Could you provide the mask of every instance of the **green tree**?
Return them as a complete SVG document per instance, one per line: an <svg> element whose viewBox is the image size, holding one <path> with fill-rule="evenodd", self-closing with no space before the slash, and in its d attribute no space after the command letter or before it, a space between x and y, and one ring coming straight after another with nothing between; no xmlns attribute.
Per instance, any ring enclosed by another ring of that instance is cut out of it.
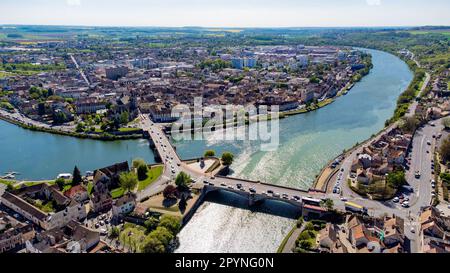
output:
<svg viewBox="0 0 450 273"><path fill-rule="evenodd" d="M61 178L57 178L59 179L56 179L55 183L58 187L61 191L64 187L66 182L65 183L65 179Z"/></svg>
<svg viewBox="0 0 450 273"><path fill-rule="evenodd" d="M187 188L191 181L191 177L187 174L184 172L180 172L177 176L175 180L175 184L180 188Z"/></svg>
<svg viewBox="0 0 450 273"><path fill-rule="evenodd" d="M334 208L334 204L333 200L329 199L326 199L321 202L323 207L327 208L329 210L333 210Z"/></svg>
<svg viewBox="0 0 450 273"><path fill-rule="evenodd" d="M207 150L206 152L205 150L204 157L211 157L215 156L215 151L213 150Z"/></svg>
<svg viewBox="0 0 450 273"><path fill-rule="evenodd" d="M154 230L158 227L159 223L159 221L158 219L154 217L150 217L149 219L144 222L144 226L146 227L148 233Z"/></svg>
<svg viewBox="0 0 450 273"><path fill-rule="evenodd" d="M309 240L301 240L298 242L298 246L303 249L308 250L309 250L313 247L313 243Z"/></svg>
<svg viewBox="0 0 450 273"><path fill-rule="evenodd" d="M305 230L314 230L314 224L310 222L307 222L305 225Z"/></svg>
<svg viewBox="0 0 450 273"><path fill-rule="evenodd" d="M175 235L180 231L181 225L181 221L179 217L174 216L165 214L165 215L162 216L160 220L159 226L164 227L168 230L174 235Z"/></svg>
<svg viewBox="0 0 450 273"><path fill-rule="evenodd" d="M450 129L450 118L446 118L442 120L442 123L446 129Z"/></svg>
<svg viewBox="0 0 450 273"><path fill-rule="evenodd" d="M121 113L119 121L122 124L127 124L129 121L129 115L128 111L125 111Z"/></svg>
<svg viewBox="0 0 450 273"><path fill-rule="evenodd" d="M137 158L133 160L132 163L133 168L137 169L139 166L143 165L147 165L146 161L144 159L140 158Z"/></svg>
<svg viewBox="0 0 450 273"><path fill-rule="evenodd" d="M142 250L143 253L165 253L165 245L155 236L149 236L151 235L147 236L143 247Z"/></svg>
<svg viewBox="0 0 450 273"><path fill-rule="evenodd" d="M440 149L440 153L445 164L446 163L450 161L450 136L445 139L444 140L441 145Z"/></svg>
<svg viewBox="0 0 450 273"><path fill-rule="evenodd" d="M138 183L138 181L136 176L134 173L128 172L129 173L124 173L120 174L119 179L121 188L125 190L125 192L130 192L135 189L135 188Z"/></svg>
<svg viewBox="0 0 450 273"><path fill-rule="evenodd" d="M404 117L401 122L400 124L400 128L404 131L411 133L412 132L416 129L419 124L419 120L415 117Z"/></svg>
<svg viewBox="0 0 450 273"><path fill-rule="evenodd" d="M164 227L159 226L148 235L157 239L166 247L167 247L174 237L174 235L168 230Z"/></svg>
<svg viewBox="0 0 450 273"><path fill-rule="evenodd" d="M232 153L228 152L224 152L222 155L222 163L226 166L228 167L231 166L234 160L234 155Z"/></svg>
<svg viewBox="0 0 450 273"><path fill-rule="evenodd" d="M139 165L137 169L137 172L138 178L141 182L142 181L146 179L147 179L148 166L146 165Z"/></svg>
<svg viewBox="0 0 450 273"><path fill-rule="evenodd" d="M120 234L120 229L116 226L115 226L111 228L109 235L112 238L118 238Z"/></svg>
<svg viewBox="0 0 450 273"><path fill-rule="evenodd" d="M397 171L395 172L389 173L386 179L386 183L397 189L406 184L407 184L407 182L405 176L405 172L403 171Z"/></svg>
<svg viewBox="0 0 450 273"><path fill-rule="evenodd" d="M73 172L72 185L79 185L82 181L82 179L80 171L77 166L75 166Z"/></svg>

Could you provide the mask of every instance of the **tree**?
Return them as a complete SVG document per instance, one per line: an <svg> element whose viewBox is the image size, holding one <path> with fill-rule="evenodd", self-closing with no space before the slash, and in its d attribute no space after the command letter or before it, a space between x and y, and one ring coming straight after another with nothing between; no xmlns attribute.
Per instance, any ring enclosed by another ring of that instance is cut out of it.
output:
<svg viewBox="0 0 450 273"><path fill-rule="evenodd" d="M61 178L58 178L55 182L55 183L59 188L61 191L64 187L66 182L65 183L65 179Z"/></svg>
<svg viewBox="0 0 450 273"><path fill-rule="evenodd" d="M177 191L176 187L172 185L168 185L168 187L167 185L163 192L163 195L165 199L174 199Z"/></svg>
<svg viewBox="0 0 450 273"><path fill-rule="evenodd" d="M168 230L164 227L159 226L148 235L151 236L159 240L163 245L167 247L174 237L174 235Z"/></svg>
<svg viewBox="0 0 450 273"><path fill-rule="evenodd" d="M150 232L157 228L159 224L159 220L158 219L154 217L150 217L149 219L144 222L144 226L146 227L148 233L149 232Z"/></svg>
<svg viewBox="0 0 450 273"><path fill-rule="evenodd" d="M82 179L80 171L77 166L75 166L73 172L72 186L73 185L79 185L82 181Z"/></svg>
<svg viewBox="0 0 450 273"><path fill-rule="evenodd" d="M120 234L120 229L116 226L115 226L111 228L109 235L112 238L118 238Z"/></svg>
<svg viewBox="0 0 450 273"><path fill-rule="evenodd" d="M446 163L449 161L450 161L450 136L446 138L441 145L440 149L440 153L445 164Z"/></svg>
<svg viewBox="0 0 450 273"><path fill-rule="evenodd" d="M226 166L228 167L232 165L234 159L234 155L232 153L228 152L224 152L222 155L222 163Z"/></svg>
<svg viewBox="0 0 450 273"><path fill-rule="evenodd" d="M442 120L442 124L444 125L445 129L450 129L450 118L446 118Z"/></svg>
<svg viewBox="0 0 450 273"><path fill-rule="evenodd" d="M407 132L412 132L416 129L419 124L419 120L415 117L404 117L401 122L400 127L401 129Z"/></svg>
<svg viewBox="0 0 450 273"><path fill-rule="evenodd" d="M321 202L322 203L322 207L323 206L329 210L333 210L334 206L334 204L333 200L329 199L326 199Z"/></svg>
<svg viewBox="0 0 450 273"><path fill-rule="evenodd" d="M205 150L204 157L211 157L215 156L215 151L211 150L207 150L206 152Z"/></svg>
<svg viewBox="0 0 450 273"><path fill-rule="evenodd" d="M163 243L154 236L150 236L149 234L146 239L143 247L142 250L143 253L164 253L165 251L165 247Z"/></svg>
<svg viewBox="0 0 450 273"><path fill-rule="evenodd" d="M312 248L313 246L312 242L309 240L301 240L298 242L298 246L303 249L308 250Z"/></svg>
<svg viewBox="0 0 450 273"><path fill-rule="evenodd" d="M129 120L129 115L128 111L125 111L121 113L120 118L119 120L120 124L127 124Z"/></svg>
<svg viewBox="0 0 450 273"><path fill-rule="evenodd" d="M132 163L133 168L137 169L139 166L143 165L147 165L147 164L144 159L140 158L137 158L133 160Z"/></svg>
<svg viewBox="0 0 450 273"><path fill-rule="evenodd" d="M180 188L187 188L191 181L191 177L187 174L184 172L180 172L177 176L175 180L175 184Z"/></svg>
<svg viewBox="0 0 450 273"><path fill-rule="evenodd" d="M138 181L136 176L134 173L128 172L130 173L121 173L119 179L121 188L123 188L126 192L130 192L135 189L135 188L138 183Z"/></svg>
<svg viewBox="0 0 450 273"><path fill-rule="evenodd" d="M159 225L160 227L164 227L168 230L174 235L175 235L180 231L181 227L181 221L179 217L174 216L165 214L161 217Z"/></svg>
<svg viewBox="0 0 450 273"><path fill-rule="evenodd" d="M146 165L139 165L137 169L138 180L139 179L141 181L145 180L147 178L148 166Z"/></svg>
<svg viewBox="0 0 450 273"><path fill-rule="evenodd" d="M395 172L389 173L386 179L386 183L397 189L406 184L407 184L407 182L405 176L405 172L403 171L397 171Z"/></svg>

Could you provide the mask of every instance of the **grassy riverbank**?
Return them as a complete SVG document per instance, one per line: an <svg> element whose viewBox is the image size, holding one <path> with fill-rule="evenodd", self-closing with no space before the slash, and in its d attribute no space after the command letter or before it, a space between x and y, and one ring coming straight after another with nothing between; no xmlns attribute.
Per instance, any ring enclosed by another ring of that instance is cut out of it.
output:
<svg viewBox="0 0 450 273"><path fill-rule="evenodd" d="M0 119L9 123L14 124L28 130L35 131L50 133L59 135L68 136L84 139L90 139L106 141L124 140L135 139L139 139L143 137L143 134L115 135L110 133L92 134L74 132L70 132L64 131L48 128L40 127L32 125L25 124L1 115L0 114ZM133 132L136 130L132 130L129 132Z"/></svg>

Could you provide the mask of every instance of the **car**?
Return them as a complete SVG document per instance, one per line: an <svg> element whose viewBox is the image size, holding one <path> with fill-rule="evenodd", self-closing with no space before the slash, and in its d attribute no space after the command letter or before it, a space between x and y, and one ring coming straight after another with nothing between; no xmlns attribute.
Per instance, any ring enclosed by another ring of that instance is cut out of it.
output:
<svg viewBox="0 0 450 273"><path fill-rule="evenodd" d="M223 187L227 187L228 186L224 183L221 183L222 188Z"/></svg>
<svg viewBox="0 0 450 273"><path fill-rule="evenodd" d="M436 187L436 186L437 185L433 184L431 185L434 190Z"/></svg>
<svg viewBox="0 0 450 273"><path fill-rule="evenodd" d="M271 190L267 190L267 193L269 194L273 194L275 193Z"/></svg>
<svg viewBox="0 0 450 273"><path fill-rule="evenodd" d="M336 194L337 192L337 188L334 188L333 190L333 194Z"/></svg>
<svg viewBox="0 0 450 273"><path fill-rule="evenodd" d="M413 227L411 227L411 231L410 229L411 233L415 233L415 228Z"/></svg>
<svg viewBox="0 0 450 273"><path fill-rule="evenodd" d="M395 197L393 200L394 203L397 203L401 200L397 197Z"/></svg>
<svg viewBox="0 0 450 273"><path fill-rule="evenodd" d="M213 180L216 178L213 176L210 178Z"/></svg>
<svg viewBox="0 0 450 273"><path fill-rule="evenodd" d="M281 194L273 192L272 196L273 194L273 197L277 197L277 198L281 196L279 195Z"/></svg>
<svg viewBox="0 0 450 273"><path fill-rule="evenodd" d="M436 138L436 135L434 134L433 133L432 138Z"/></svg>
<svg viewBox="0 0 450 273"><path fill-rule="evenodd" d="M228 186L228 189L234 189L233 186L229 185L231 186Z"/></svg>
<svg viewBox="0 0 450 273"><path fill-rule="evenodd" d="M428 139L427 144L427 145L431 145L431 143Z"/></svg>
<svg viewBox="0 0 450 273"><path fill-rule="evenodd" d="M256 190L253 188L249 188L249 191L253 193L256 193Z"/></svg>
<svg viewBox="0 0 450 273"><path fill-rule="evenodd" d="M344 172L344 168L343 169L342 167L341 172Z"/></svg>
<svg viewBox="0 0 450 273"><path fill-rule="evenodd" d="M282 198L287 199L288 199L288 194L284 193L282 194Z"/></svg>
<svg viewBox="0 0 450 273"><path fill-rule="evenodd" d="M102 236L106 236L108 234L106 229L101 229L100 232L101 237Z"/></svg>
<svg viewBox="0 0 450 273"><path fill-rule="evenodd" d="M292 197L296 200L300 200L301 198L298 196L294 196Z"/></svg>
<svg viewBox="0 0 450 273"><path fill-rule="evenodd" d="M106 219L105 222L106 226L107 225L110 223L109 219Z"/></svg>
<svg viewBox="0 0 450 273"><path fill-rule="evenodd" d="M431 126L434 127L436 126L435 123L430 123Z"/></svg>
<svg viewBox="0 0 450 273"><path fill-rule="evenodd" d="M96 223L95 226L96 230L97 229L100 227L99 223Z"/></svg>
<svg viewBox="0 0 450 273"><path fill-rule="evenodd" d="M340 194L341 191L340 188L337 188L337 192L335 193Z"/></svg>
<svg viewBox="0 0 450 273"><path fill-rule="evenodd" d="M15 219L16 218L19 218L20 217L19 214L18 215L17 213L13 215Z"/></svg>
<svg viewBox="0 0 450 273"><path fill-rule="evenodd" d="M349 200L347 198L343 197L342 196L340 200L344 202L347 202Z"/></svg>
<svg viewBox="0 0 450 273"><path fill-rule="evenodd" d="M418 179L421 177L420 171L416 171L415 174L415 178Z"/></svg>
<svg viewBox="0 0 450 273"><path fill-rule="evenodd" d="M202 182L205 184L209 184L209 181L205 180Z"/></svg>
<svg viewBox="0 0 450 273"><path fill-rule="evenodd" d="M174 174L177 172L174 170L170 171Z"/></svg>
<svg viewBox="0 0 450 273"><path fill-rule="evenodd" d="M105 224L105 222L103 220L99 222L100 226L104 226Z"/></svg>
<svg viewBox="0 0 450 273"><path fill-rule="evenodd" d="M180 167L182 165L180 163L176 163L178 164L176 165Z"/></svg>
<svg viewBox="0 0 450 273"><path fill-rule="evenodd" d="M211 183L207 184L210 186L215 186L215 184Z"/></svg>
<svg viewBox="0 0 450 273"><path fill-rule="evenodd" d="M410 200L408 199L410 198L406 197L405 196L404 201L408 202Z"/></svg>
<svg viewBox="0 0 450 273"><path fill-rule="evenodd" d="M237 184L237 186L236 184L237 188L242 188L242 184Z"/></svg>

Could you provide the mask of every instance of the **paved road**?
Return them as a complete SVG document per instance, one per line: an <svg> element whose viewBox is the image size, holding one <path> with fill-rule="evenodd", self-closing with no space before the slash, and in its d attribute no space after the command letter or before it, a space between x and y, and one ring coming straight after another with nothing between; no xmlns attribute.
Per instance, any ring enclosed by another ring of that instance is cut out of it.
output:
<svg viewBox="0 0 450 273"><path fill-rule="evenodd" d="M90 83L88 79L83 71L80 67L75 58L72 54L69 54L70 57L72 61L76 67L76 68L79 72L84 80L89 87L90 85Z"/></svg>
<svg viewBox="0 0 450 273"><path fill-rule="evenodd" d="M53 126L53 125L37 121L34 120L29 118L22 114L17 111L13 113L0 109L0 115L7 118L29 126L33 126L41 128L56 130L67 132L74 132L75 126L73 125L65 125Z"/></svg>

